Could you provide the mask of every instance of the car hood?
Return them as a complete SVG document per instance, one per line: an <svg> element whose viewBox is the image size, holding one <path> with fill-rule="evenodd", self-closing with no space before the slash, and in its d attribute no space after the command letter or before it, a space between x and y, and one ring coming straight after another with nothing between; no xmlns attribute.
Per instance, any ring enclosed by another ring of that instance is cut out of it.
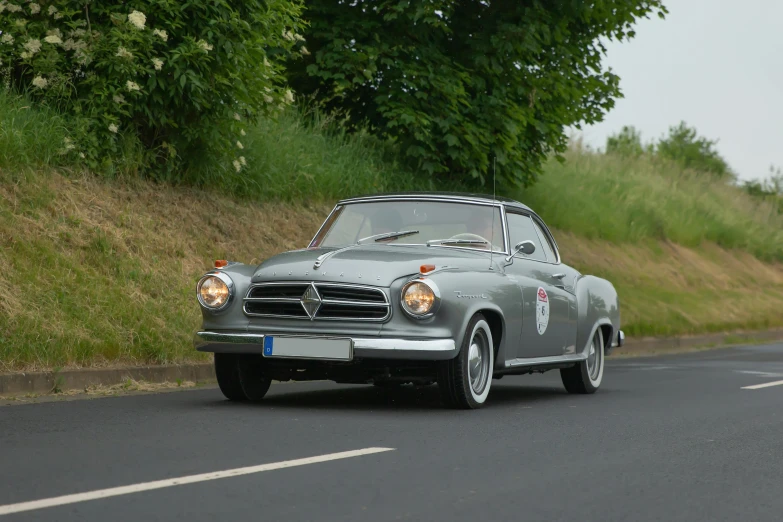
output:
<svg viewBox="0 0 783 522"><path fill-rule="evenodd" d="M280 254L266 260L257 267L252 278L252 282L271 281L331 281L387 287L395 280L404 276L418 273L422 264L431 264L438 267L448 266L464 270L487 270L490 265L490 256L488 252L444 247L437 247L369 244L338 251L332 248L315 248L291 251ZM336 251L326 258L318 269L313 267L317 257L332 251ZM503 257L496 253L493 259L495 266Z"/></svg>

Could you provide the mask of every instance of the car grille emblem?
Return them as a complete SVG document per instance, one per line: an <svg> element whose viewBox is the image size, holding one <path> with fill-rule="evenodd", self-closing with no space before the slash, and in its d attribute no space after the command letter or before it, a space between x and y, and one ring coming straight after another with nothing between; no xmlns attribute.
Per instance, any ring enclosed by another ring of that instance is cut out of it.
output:
<svg viewBox="0 0 783 522"><path fill-rule="evenodd" d="M322 303L320 296L317 290L313 284L311 284L302 296L301 301L302 306L309 317L312 320L315 316Z"/></svg>

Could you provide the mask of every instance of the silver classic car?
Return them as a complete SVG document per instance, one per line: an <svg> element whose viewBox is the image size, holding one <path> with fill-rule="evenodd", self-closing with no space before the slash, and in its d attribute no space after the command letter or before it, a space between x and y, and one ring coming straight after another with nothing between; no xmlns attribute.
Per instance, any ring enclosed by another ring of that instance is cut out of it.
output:
<svg viewBox="0 0 783 522"><path fill-rule="evenodd" d="M480 195L441 193L411 193L358 197L339 201L307 248L281 253L255 266L222 260L196 284L204 322L194 341L197 350L213 353L219 387L228 400L262 400L273 381L321 380L381 386L438 384L444 404L458 408L479 408L486 402L493 380L507 375L558 370L568 393L594 393L602 383L605 355L623 342L617 293L609 281L580 273L562 262L555 239L540 217L528 207L513 200Z"/></svg>

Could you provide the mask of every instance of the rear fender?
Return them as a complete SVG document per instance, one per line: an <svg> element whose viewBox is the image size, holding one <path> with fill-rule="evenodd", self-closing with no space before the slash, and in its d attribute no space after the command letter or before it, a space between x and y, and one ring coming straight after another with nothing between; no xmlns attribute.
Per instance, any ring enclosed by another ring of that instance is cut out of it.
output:
<svg viewBox="0 0 783 522"><path fill-rule="evenodd" d="M602 327L611 329L608 336L605 336L605 354L611 350L613 340L620 328L620 319L619 300L616 290L609 281L593 276L582 276L576 284L577 310L578 314L577 325L577 353L586 353L590 342L597 329Z"/></svg>

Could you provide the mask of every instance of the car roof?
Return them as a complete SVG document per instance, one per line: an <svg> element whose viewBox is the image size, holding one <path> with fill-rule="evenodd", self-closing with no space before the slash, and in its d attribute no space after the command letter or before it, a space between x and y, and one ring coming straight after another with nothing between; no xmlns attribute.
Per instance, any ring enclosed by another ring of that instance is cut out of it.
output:
<svg viewBox="0 0 783 522"><path fill-rule="evenodd" d="M533 212L529 207L515 200L500 196L494 197L490 194L452 192L432 191L430 192L405 192L389 193L369 194L357 196L340 200L337 204L352 203L366 201L390 199L418 199L425 200L429 199L438 200L490 203L494 201L502 204L507 207L511 207L526 210Z"/></svg>

